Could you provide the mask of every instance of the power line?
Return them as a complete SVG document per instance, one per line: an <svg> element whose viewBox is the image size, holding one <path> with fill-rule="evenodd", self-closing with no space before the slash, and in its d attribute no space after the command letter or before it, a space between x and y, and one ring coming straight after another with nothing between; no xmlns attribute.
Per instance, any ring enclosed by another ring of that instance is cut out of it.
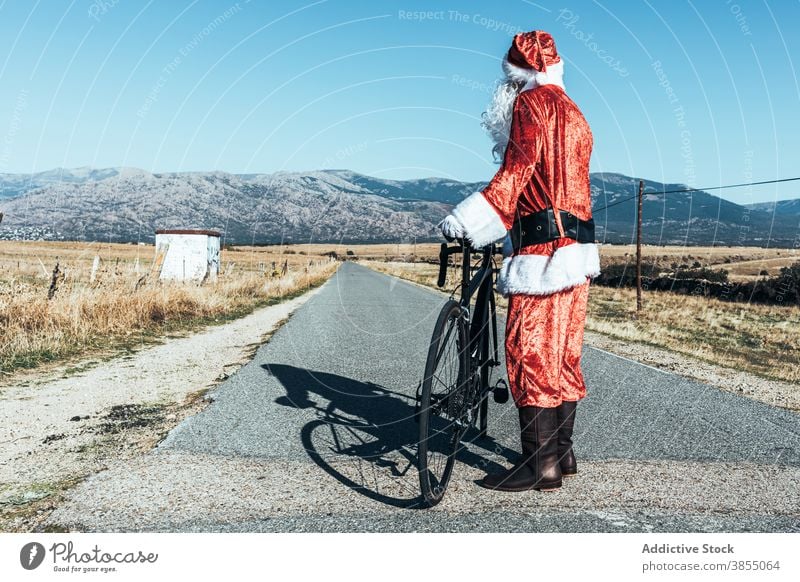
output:
<svg viewBox="0 0 800 582"><path fill-rule="evenodd" d="M717 190L751 186L771 184L795 181L800 180L800 177L780 179L773 180L745 183L735 184L722 186L703 188L692 188L679 190L657 191L643 192L646 194L654 193L659 194L685 193L690 192ZM612 203L597 209L593 209L593 213L601 211L636 198L639 194L634 195Z"/></svg>

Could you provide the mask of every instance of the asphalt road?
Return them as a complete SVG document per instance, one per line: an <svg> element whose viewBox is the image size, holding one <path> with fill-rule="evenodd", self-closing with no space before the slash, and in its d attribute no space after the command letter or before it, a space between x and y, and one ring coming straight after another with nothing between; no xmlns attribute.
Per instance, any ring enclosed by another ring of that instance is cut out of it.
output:
<svg viewBox="0 0 800 582"><path fill-rule="evenodd" d="M415 461L416 425L413 420L413 395L423 370L430 334L444 296L351 263L347 264L258 351L254 359L217 389L211 406L174 429L156 450L133 462L122 463L85 481L50 518L50 524L95 531L800 531L800 416L728 393L586 346L582 363L590 393L579 406L575 438L580 473L555 492L498 493L481 489L473 481L513 459L518 449L517 415L512 405L491 405L489 438L469 443L462 451L446 499L433 510L421 509Z"/></svg>

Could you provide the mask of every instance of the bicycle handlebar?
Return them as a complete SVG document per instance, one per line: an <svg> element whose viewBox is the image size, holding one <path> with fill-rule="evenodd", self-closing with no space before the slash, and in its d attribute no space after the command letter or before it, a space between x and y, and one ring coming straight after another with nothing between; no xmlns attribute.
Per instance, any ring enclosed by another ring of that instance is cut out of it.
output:
<svg viewBox="0 0 800 582"><path fill-rule="evenodd" d="M438 288L444 287L446 281L447 269L450 255L463 250L463 246L461 245L449 247L447 243L441 243L439 258L439 271L437 283Z"/></svg>
<svg viewBox="0 0 800 582"><path fill-rule="evenodd" d="M470 252L482 250L473 248L469 243L463 239L455 239L448 237L444 237L449 241L456 241L458 245L450 246L446 243L441 243L439 258L439 271L437 283L438 288L444 287L446 281L447 269L450 255L462 252L467 248ZM492 254L502 254L502 248L493 246Z"/></svg>

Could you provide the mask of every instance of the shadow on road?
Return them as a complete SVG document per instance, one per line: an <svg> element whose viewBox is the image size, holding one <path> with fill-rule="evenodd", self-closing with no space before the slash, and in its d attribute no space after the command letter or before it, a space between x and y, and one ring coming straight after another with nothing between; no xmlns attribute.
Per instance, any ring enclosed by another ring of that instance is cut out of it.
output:
<svg viewBox="0 0 800 582"><path fill-rule="evenodd" d="M422 507L416 461L418 426L414 419L414 397L387 389L377 384L360 381L330 373L313 371L283 364L265 364L261 367L278 380L287 394L276 399L277 404L289 407L314 410L316 417L305 425L301 432L302 444L312 460L330 475L348 487L368 497L391 506L409 508ZM489 471L498 469L499 465L487 457L463 446L457 458L460 462L479 467ZM476 440L468 434L466 439L473 445L510 460L518 454L489 437Z"/></svg>

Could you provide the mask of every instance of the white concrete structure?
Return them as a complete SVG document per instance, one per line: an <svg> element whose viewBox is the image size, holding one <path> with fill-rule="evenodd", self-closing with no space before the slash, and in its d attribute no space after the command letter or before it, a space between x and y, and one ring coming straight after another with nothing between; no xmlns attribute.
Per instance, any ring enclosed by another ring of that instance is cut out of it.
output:
<svg viewBox="0 0 800 582"><path fill-rule="evenodd" d="M166 248L166 252L159 279L172 280L216 280L219 273L220 259L220 233L215 231L186 229L171 229L169 230L157 230L155 244L157 254Z"/></svg>

